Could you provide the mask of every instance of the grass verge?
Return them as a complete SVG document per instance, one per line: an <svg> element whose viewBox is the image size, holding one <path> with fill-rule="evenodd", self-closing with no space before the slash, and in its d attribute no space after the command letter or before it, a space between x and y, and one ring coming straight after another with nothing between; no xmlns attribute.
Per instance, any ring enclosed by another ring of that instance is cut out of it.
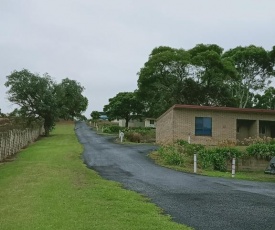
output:
<svg viewBox="0 0 275 230"><path fill-rule="evenodd" d="M73 124L59 124L54 131L52 136L42 139L23 150L18 155L15 161L0 165L0 225L1 230L24 229L32 230L33 229L62 229L66 230L85 229L134 229L190 229L189 227L172 222L170 217L162 214L160 209L139 194L121 188L120 184L110 181L104 180L94 171L86 168L81 159L82 146L78 143L73 130Z"/></svg>
<svg viewBox="0 0 275 230"><path fill-rule="evenodd" d="M197 169L197 174L215 177L220 177L236 179L255 181L270 182L275 182L275 175L266 174L265 175L263 171L256 171L250 172L251 171L244 172L246 171L239 172L237 171L234 178L232 178L231 172L223 172L211 170L203 170L200 168ZM149 154L149 157L155 161L155 163L168 168L188 173L192 173L194 172L193 165L193 157L189 157L185 159L185 163L184 166L170 165L165 163L163 159L160 156L157 151L156 151Z"/></svg>

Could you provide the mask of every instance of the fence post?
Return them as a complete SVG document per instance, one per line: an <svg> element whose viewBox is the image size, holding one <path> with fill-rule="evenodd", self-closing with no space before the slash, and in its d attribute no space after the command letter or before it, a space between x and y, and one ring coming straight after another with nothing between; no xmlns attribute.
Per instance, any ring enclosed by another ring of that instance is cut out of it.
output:
<svg viewBox="0 0 275 230"><path fill-rule="evenodd" d="M233 158L232 161L232 178L236 177L235 176L235 158Z"/></svg>
<svg viewBox="0 0 275 230"><path fill-rule="evenodd" d="M124 133L120 131L119 135L121 143L122 141L123 143Z"/></svg>
<svg viewBox="0 0 275 230"><path fill-rule="evenodd" d="M197 156L198 155L194 154L194 173L197 173Z"/></svg>

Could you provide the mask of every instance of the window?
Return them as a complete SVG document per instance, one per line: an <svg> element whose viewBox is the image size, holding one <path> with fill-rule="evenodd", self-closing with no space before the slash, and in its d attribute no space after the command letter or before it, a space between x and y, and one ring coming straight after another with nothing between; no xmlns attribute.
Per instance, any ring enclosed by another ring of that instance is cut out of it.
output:
<svg viewBox="0 0 275 230"><path fill-rule="evenodd" d="M150 120L150 124L153 125L154 124L154 120Z"/></svg>
<svg viewBox="0 0 275 230"><path fill-rule="evenodd" d="M212 136L212 118L210 117L196 117L195 120L195 135L198 136Z"/></svg>

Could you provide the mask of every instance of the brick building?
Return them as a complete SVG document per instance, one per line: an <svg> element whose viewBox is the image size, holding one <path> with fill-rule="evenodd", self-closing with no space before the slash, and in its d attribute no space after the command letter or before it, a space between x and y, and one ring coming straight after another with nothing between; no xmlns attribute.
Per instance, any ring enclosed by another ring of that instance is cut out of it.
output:
<svg viewBox="0 0 275 230"><path fill-rule="evenodd" d="M275 110L254 109L223 107L200 106L194 105L174 105L157 119L156 128L156 143L170 143L180 139L206 145L216 145L220 142L225 141L241 141L246 138L253 137L251 138L267 136L268 137L275 138Z"/></svg>

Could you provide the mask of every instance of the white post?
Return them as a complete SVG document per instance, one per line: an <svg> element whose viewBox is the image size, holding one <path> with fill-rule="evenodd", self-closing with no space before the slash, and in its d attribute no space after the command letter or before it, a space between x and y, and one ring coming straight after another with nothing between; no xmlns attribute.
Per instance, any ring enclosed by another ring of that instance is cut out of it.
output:
<svg viewBox="0 0 275 230"><path fill-rule="evenodd" d="M232 176L234 179L235 175L235 158L233 158L232 161Z"/></svg>
<svg viewBox="0 0 275 230"><path fill-rule="evenodd" d="M194 154L194 173L197 173L197 156L198 155Z"/></svg>
<svg viewBox="0 0 275 230"><path fill-rule="evenodd" d="M191 141L191 138L189 134L188 138L188 142L190 145Z"/></svg>
<svg viewBox="0 0 275 230"><path fill-rule="evenodd" d="M122 132L120 132L119 135L121 142L123 142L124 133Z"/></svg>

